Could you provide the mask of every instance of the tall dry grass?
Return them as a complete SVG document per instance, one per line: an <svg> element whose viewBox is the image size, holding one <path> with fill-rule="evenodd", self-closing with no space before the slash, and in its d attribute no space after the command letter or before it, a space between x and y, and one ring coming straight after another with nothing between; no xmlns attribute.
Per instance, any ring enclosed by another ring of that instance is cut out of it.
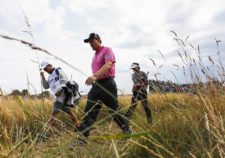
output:
<svg viewBox="0 0 225 158"><path fill-rule="evenodd" d="M70 121L67 116L62 114L59 118L59 125L51 128L48 140L37 140L37 134L43 133L43 125L46 123L51 112L51 100L46 105L44 112L40 100L25 100L21 98L7 99L2 99L0 106L1 133L0 136L0 152L1 156L18 157L92 157L116 157L116 155L122 157L224 157L224 107L225 95L215 99L189 94L153 94L148 97L149 101L152 106L154 117L154 123L151 125L147 124L144 111L141 106L138 106L132 119L131 125L137 136L126 138L118 133L121 132L112 121L111 118L105 119L108 114L107 109L103 108L98 119L98 121L91 133L90 141L86 146L82 146L71 150L69 144L76 141L77 134L74 131ZM129 105L130 97L123 96L119 100L124 109ZM77 114L81 118L85 100L83 99ZM211 109L213 107L218 107L218 103L223 103L220 109L215 108ZM115 146L117 153L115 156ZM148 133L140 134L144 132Z"/></svg>

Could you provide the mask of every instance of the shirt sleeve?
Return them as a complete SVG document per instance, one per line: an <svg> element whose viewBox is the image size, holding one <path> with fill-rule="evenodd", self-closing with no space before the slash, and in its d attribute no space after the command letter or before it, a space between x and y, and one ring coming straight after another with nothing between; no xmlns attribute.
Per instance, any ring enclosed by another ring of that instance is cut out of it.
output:
<svg viewBox="0 0 225 158"><path fill-rule="evenodd" d="M113 63L117 62L115 61L115 57L113 52L111 48L107 48L106 53L105 51L104 58L105 62L111 61Z"/></svg>
<svg viewBox="0 0 225 158"><path fill-rule="evenodd" d="M44 89L48 89L49 87L48 81L45 79L40 80L42 81L42 84Z"/></svg>

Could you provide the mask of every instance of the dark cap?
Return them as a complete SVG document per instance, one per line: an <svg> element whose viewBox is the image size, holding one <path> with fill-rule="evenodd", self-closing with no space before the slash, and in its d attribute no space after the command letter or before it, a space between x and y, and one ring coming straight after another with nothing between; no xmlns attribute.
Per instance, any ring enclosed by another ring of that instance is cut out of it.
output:
<svg viewBox="0 0 225 158"><path fill-rule="evenodd" d="M140 68L139 63L134 63L136 62L132 63L131 68L132 69L136 68Z"/></svg>
<svg viewBox="0 0 225 158"><path fill-rule="evenodd" d="M94 39L100 39L100 36L99 35L95 33L91 33L87 39L84 39L84 42L87 43Z"/></svg>

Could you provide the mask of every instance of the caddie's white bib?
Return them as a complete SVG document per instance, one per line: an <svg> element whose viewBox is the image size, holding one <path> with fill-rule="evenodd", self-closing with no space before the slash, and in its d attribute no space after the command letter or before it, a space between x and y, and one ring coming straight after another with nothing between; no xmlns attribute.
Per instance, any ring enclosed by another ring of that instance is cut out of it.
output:
<svg viewBox="0 0 225 158"><path fill-rule="evenodd" d="M56 73L55 69L52 73L52 74L49 75L48 79L48 83L50 88L54 95L59 89L60 91L61 87L59 77Z"/></svg>

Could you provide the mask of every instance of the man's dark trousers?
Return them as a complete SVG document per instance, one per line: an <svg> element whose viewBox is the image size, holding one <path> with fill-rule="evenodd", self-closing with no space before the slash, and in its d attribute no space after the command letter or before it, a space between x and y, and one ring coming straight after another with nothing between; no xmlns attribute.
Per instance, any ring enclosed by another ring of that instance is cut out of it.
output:
<svg viewBox="0 0 225 158"><path fill-rule="evenodd" d="M131 116L132 116L137 105L137 102L140 101L141 101L142 105L144 108L146 114L147 120L148 123L152 123L152 115L150 107L147 101L147 97L148 95L146 90L139 90L141 91L137 91L133 92L133 95L131 101L131 105L128 110L126 114L126 116L129 120Z"/></svg>
<svg viewBox="0 0 225 158"><path fill-rule="evenodd" d="M98 80L93 84L91 89L89 93L88 94L87 103L85 109L85 116L80 126L79 131L83 136L88 137L89 135L90 128L94 123L96 120L102 105L102 103L109 107L109 112L111 113L114 120L123 131L124 132L129 131L128 121L126 119L123 114L122 114L118 111L119 109L117 97L117 87L115 82L113 78L110 78L102 80Z"/></svg>

